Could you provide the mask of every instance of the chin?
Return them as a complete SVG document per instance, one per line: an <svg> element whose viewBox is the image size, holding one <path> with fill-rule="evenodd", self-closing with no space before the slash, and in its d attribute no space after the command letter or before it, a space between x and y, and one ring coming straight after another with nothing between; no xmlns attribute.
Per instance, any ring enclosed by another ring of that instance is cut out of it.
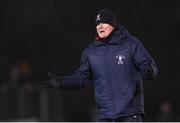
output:
<svg viewBox="0 0 180 123"><path fill-rule="evenodd" d="M102 39L103 39L107 37L108 36L98 36Z"/></svg>

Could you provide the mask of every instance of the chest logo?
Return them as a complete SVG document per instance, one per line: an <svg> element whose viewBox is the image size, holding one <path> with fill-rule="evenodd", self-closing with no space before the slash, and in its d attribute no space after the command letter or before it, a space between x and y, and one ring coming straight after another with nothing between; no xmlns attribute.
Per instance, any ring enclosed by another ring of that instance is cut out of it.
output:
<svg viewBox="0 0 180 123"><path fill-rule="evenodd" d="M117 54L116 59L118 59L117 64L123 64L124 62L125 57L122 55L118 55Z"/></svg>

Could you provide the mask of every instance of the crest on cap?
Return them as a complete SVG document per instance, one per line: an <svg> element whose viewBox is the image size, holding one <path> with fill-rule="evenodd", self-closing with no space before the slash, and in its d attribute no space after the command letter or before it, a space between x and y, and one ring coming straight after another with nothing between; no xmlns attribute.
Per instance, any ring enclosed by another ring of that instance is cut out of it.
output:
<svg viewBox="0 0 180 123"><path fill-rule="evenodd" d="M98 14L96 20L97 22L100 21L100 14Z"/></svg>

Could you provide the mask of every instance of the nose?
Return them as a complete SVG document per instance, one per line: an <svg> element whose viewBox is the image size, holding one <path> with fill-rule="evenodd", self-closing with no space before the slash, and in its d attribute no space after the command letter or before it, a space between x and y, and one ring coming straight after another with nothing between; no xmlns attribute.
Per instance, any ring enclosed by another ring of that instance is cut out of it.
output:
<svg viewBox="0 0 180 123"><path fill-rule="evenodd" d="M100 28L102 28L102 23L99 23L97 26L98 30Z"/></svg>

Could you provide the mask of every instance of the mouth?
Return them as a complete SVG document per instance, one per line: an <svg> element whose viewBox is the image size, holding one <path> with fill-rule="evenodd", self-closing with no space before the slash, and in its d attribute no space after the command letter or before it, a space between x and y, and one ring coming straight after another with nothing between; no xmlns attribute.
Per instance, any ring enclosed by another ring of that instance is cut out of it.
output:
<svg viewBox="0 0 180 123"><path fill-rule="evenodd" d="M99 31L100 33L104 33L106 31L101 30L103 31Z"/></svg>

